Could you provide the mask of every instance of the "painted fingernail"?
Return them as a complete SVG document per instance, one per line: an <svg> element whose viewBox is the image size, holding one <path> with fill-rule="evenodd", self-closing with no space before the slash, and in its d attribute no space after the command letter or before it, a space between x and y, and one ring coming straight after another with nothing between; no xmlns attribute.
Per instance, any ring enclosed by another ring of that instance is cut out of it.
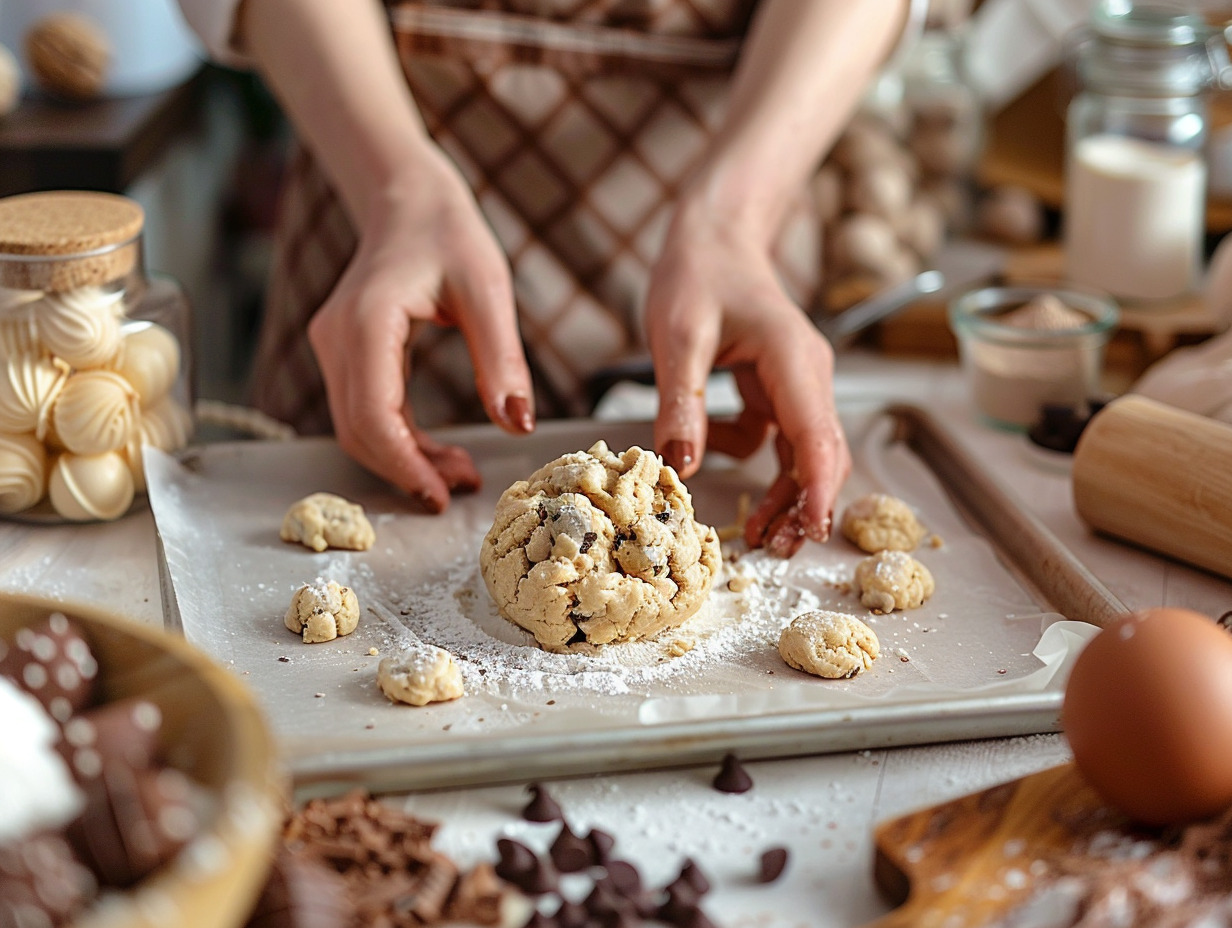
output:
<svg viewBox="0 0 1232 928"><path fill-rule="evenodd" d="M770 532L767 533L766 550L774 556L786 559L791 557L802 545L805 539L805 532L800 522L795 519L790 518L784 520Z"/></svg>
<svg viewBox="0 0 1232 928"><path fill-rule="evenodd" d="M442 512L445 507L443 503L435 497L425 493L418 493L413 496L422 506L428 512L432 514L438 514Z"/></svg>
<svg viewBox="0 0 1232 928"><path fill-rule="evenodd" d="M676 440L670 440L664 447L663 455L664 461L677 470L684 469L694 462L694 447L691 442Z"/></svg>
<svg viewBox="0 0 1232 928"><path fill-rule="evenodd" d="M474 493L479 490L481 486L481 478L477 475L468 475L456 478L449 486L451 493L466 494Z"/></svg>
<svg viewBox="0 0 1232 928"><path fill-rule="evenodd" d="M507 399L505 405L505 414L508 421L525 433L533 432L535 425L535 421L529 398L519 395L510 395Z"/></svg>

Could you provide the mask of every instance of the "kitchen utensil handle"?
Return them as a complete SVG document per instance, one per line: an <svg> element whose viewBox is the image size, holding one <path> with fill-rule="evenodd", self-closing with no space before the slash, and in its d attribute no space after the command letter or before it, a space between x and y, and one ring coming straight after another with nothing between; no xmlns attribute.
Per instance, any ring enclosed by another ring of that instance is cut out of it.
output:
<svg viewBox="0 0 1232 928"><path fill-rule="evenodd" d="M833 344L840 340L851 337L870 326L893 315L921 296L937 292L945 286L945 276L938 270L926 270L903 282L878 293L837 315L819 319L815 313L813 318L819 330Z"/></svg>

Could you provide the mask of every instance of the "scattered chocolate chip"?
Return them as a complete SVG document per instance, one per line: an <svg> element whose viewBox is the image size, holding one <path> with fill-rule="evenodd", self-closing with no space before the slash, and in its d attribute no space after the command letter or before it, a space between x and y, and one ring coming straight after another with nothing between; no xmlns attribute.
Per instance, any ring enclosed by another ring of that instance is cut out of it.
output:
<svg viewBox="0 0 1232 928"><path fill-rule="evenodd" d="M597 533L591 531L584 534L582 543L579 548L579 553L586 555L597 539Z"/></svg>
<svg viewBox="0 0 1232 928"><path fill-rule="evenodd" d="M584 870L596 863L594 848L588 840L573 833L567 823L562 822L560 832L550 847L549 854L558 871L565 873L572 873Z"/></svg>
<svg viewBox="0 0 1232 928"><path fill-rule="evenodd" d="M594 859L599 866L606 866L610 859L611 853L615 845L615 838L609 834L599 829L592 828L587 835L587 839L590 843L594 851Z"/></svg>
<svg viewBox="0 0 1232 928"><path fill-rule="evenodd" d="M535 909L522 928L555 928L558 924L557 920Z"/></svg>
<svg viewBox="0 0 1232 928"><path fill-rule="evenodd" d="M510 883L517 884L527 876L535 866L536 856L529 847L511 838L500 838L497 842L497 850L500 857L495 867L496 875Z"/></svg>
<svg viewBox="0 0 1232 928"><path fill-rule="evenodd" d="M555 821L563 821L563 814L560 807L541 784L534 783L527 786L533 797L522 811L522 818L528 821L543 823Z"/></svg>
<svg viewBox="0 0 1232 928"><path fill-rule="evenodd" d="M636 897L642 890L642 884L640 874L633 864L624 860L614 859L607 862L605 866L606 872L606 879L610 881L613 887L618 894L627 898Z"/></svg>
<svg viewBox="0 0 1232 928"><path fill-rule="evenodd" d="M782 847L777 847L766 850L760 857L759 872L759 883L772 883L780 877L786 866L789 855L787 849Z"/></svg>
<svg viewBox="0 0 1232 928"><path fill-rule="evenodd" d="M695 908L699 897L696 891L683 878L679 877L665 887L666 898L659 906L654 916L660 920L675 925L680 925L691 909Z"/></svg>
<svg viewBox="0 0 1232 928"><path fill-rule="evenodd" d="M584 900L584 906L591 918L599 921L605 925L614 924L624 916L630 916L635 914L629 901L623 898L614 891L610 885L601 880L595 882L590 892Z"/></svg>
<svg viewBox="0 0 1232 928"><path fill-rule="evenodd" d="M682 928L716 928L713 922L700 907L695 905L686 910L684 917L676 924Z"/></svg>
<svg viewBox="0 0 1232 928"><path fill-rule="evenodd" d="M702 896L710 891L711 883L697 864L690 858L686 858L680 871L678 878L694 890L698 897Z"/></svg>
<svg viewBox="0 0 1232 928"><path fill-rule="evenodd" d="M540 858L536 857L532 868L521 881L516 884L526 893L530 895L542 895L553 892L558 888L558 882L555 873L547 862Z"/></svg>
<svg viewBox="0 0 1232 928"><path fill-rule="evenodd" d="M729 793L743 793L752 788L753 782L750 776L740 763L735 754L729 753L723 757L720 771L713 780L713 785L716 790Z"/></svg>
<svg viewBox="0 0 1232 928"><path fill-rule="evenodd" d="M555 914L555 921L558 928L585 928L591 917L583 903L567 900L562 900L561 904Z"/></svg>
<svg viewBox="0 0 1232 928"><path fill-rule="evenodd" d="M290 659L285 656L281 656L277 658L278 662L290 663Z"/></svg>

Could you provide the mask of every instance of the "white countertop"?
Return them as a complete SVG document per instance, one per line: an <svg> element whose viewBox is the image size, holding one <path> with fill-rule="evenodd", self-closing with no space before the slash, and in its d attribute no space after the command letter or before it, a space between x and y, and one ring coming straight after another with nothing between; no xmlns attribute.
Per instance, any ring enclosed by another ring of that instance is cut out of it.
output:
<svg viewBox="0 0 1232 928"><path fill-rule="evenodd" d="M684 857L694 857L715 885L704 907L721 926L863 926L888 910L872 881L872 828L881 821L1064 762L1069 755L1061 735L1035 736L747 763L756 786L747 794L726 796L710 788L715 769L705 768L578 778L549 785L576 832L595 825L617 836L617 854L638 864L646 882L660 885L675 876ZM1002 478L1002 482L1034 513L1130 608L1164 604L1184 606L1217 616L1232 607L1232 583L1090 534L1074 515L1067 474L1036 461L1021 436L994 431L978 424L954 366L896 362L854 354L841 357L836 388L840 396L903 398L933 409ZM87 602L157 626L162 621L156 544L151 513L144 507L113 524L79 526L0 523L0 590L40 595L66 603ZM509 834L542 849L556 833L556 827L522 822L517 816L527 797L521 786L411 794L404 802L419 815L444 822L437 844L464 864L493 857L495 837ZM770 887L753 884L759 852L775 845L787 847L792 855L784 876Z"/></svg>

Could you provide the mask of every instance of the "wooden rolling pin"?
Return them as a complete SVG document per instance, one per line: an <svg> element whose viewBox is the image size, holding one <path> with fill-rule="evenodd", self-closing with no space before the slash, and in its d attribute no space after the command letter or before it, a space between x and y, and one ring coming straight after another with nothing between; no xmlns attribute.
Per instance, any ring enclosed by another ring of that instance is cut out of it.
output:
<svg viewBox="0 0 1232 928"><path fill-rule="evenodd" d="M1073 459L1073 497L1078 514L1093 529L1232 578L1232 426L1132 394L1114 400L1094 417L1083 432Z"/></svg>

